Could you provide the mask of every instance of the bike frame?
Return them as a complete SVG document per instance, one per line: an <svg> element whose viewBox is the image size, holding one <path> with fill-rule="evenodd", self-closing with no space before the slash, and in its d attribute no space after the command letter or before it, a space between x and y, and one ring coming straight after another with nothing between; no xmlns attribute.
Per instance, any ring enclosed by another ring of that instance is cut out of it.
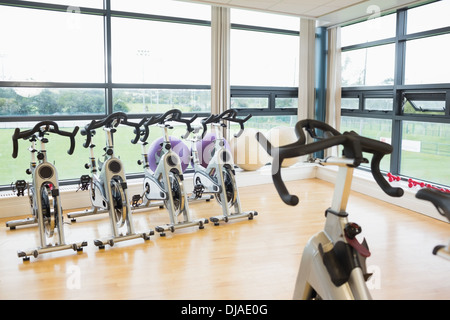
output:
<svg viewBox="0 0 450 320"><path fill-rule="evenodd" d="M354 168L349 166L353 164L353 159L337 158L331 158L320 164L327 165L335 165L339 166L331 208L327 210L324 230L311 237L303 251L301 263L295 286L293 299L310 299L316 292L322 299L343 300L351 299L368 300L372 299L366 284L365 259L349 243L345 229L349 224L346 209L351 189ZM336 275L332 276L324 262L324 257L327 253L331 257L337 258L339 262L346 261L358 260L356 264L347 269L340 263L331 267L342 269L335 271L346 275L342 278L338 279ZM365 240L361 245L368 250ZM337 251L338 245L346 250Z"/></svg>
<svg viewBox="0 0 450 320"><path fill-rule="evenodd" d="M238 189L236 184L233 157L231 153L225 148L225 139L221 131L222 125L220 122L210 124L213 126L216 138L214 142L214 153L206 169L200 163L196 142L201 139L201 134L197 134L200 128L196 128L196 136L192 143L192 154L195 172L193 178L194 186L198 180L205 188L204 193L213 193L219 196L221 200L222 214L209 218L216 226L220 220L227 222L232 219L247 218L252 219L258 213L255 211L242 212ZM224 174L224 169L227 169L230 174L231 183L233 184L234 197L233 206L235 212L233 212L228 204L229 200L227 196Z"/></svg>
<svg viewBox="0 0 450 320"><path fill-rule="evenodd" d="M68 216L72 218L108 212L110 221L112 236L102 240L97 239L93 241L95 245L102 249L107 245L113 246L117 242L141 238L148 240L150 235L154 235L152 230L147 233L136 233L135 231L127 189L127 182L123 164L120 159L115 156L114 151L114 147L112 134L117 130L113 127L109 127L103 126L103 131L105 132L106 144L105 162L102 163L101 168L97 168L96 159L94 152L95 145L91 142L89 146L90 154L88 166L91 172L91 183L90 198L92 205L91 209L85 211L72 213ZM115 205L111 187L112 181L117 181L120 185L122 192L121 196L122 200L122 210L126 211L123 225L126 225L126 233L122 233L115 212Z"/></svg>
<svg viewBox="0 0 450 320"><path fill-rule="evenodd" d="M23 250L18 251L18 257L25 261L29 260L32 255L36 259L40 254L71 249L75 251L82 251L84 246L87 246L87 242L83 241L78 243L67 244L65 240L63 220L63 212L61 204L58 175L56 167L47 160L46 143L47 139L43 137L43 133L36 133L30 138L31 146L29 149L31 156L30 167L28 173L32 175L31 188L28 183L28 197L29 195L33 219L26 219L24 224L30 224L27 222L32 220L38 224L38 229L40 241L40 246L36 248L23 251ZM48 192L45 196L49 200L50 217L44 218L43 208L42 197L44 196L42 192L43 188L48 188ZM46 221L43 219L51 219L49 223L53 223L51 220L55 218L54 224L50 228L46 233L45 225ZM40 143L39 157L36 157L36 142L38 139ZM57 241L53 244L54 231L55 227L57 230ZM18 220L14 225L22 225ZM38 163L35 159L38 158Z"/></svg>
<svg viewBox="0 0 450 320"><path fill-rule="evenodd" d="M166 204L170 219L170 223L165 225L160 225L154 228L161 236L165 236L165 231L169 231L173 232L177 229L196 226L202 229L204 224L208 223L208 220L204 218L193 220L190 213L188 197L184 185L183 171L181 165L181 160L177 153L173 152L168 132L169 125L165 124L157 124L163 131L163 141L161 151L161 156L154 172L149 169L147 155L146 142L141 141L143 162L145 171L144 184L144 195L141 197L145 200L142 205L147 206L151 200L164 200ZM183 218L180 222L175 212L176 208L174 202L174 196L172 189L173 179L177 179L181 192L181 213ZM148 195L145 192L147 184L150 191Z"/></svg>

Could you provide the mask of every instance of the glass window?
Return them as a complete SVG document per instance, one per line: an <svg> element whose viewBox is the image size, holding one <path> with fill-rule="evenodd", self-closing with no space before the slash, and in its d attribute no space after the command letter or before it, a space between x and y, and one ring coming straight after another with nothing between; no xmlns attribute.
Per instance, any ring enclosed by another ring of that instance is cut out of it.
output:
<svg viewBox="0 0 450 320"><path fill-rule="evenodd" d="M296 97L276 97L275 100L275 108L283 109L290 108L298 108L298 98Z"/></svg>
<svg viewBox="0 0 450 320"><path fill-rule="evenodd" d="M449 18L450 14L450 1L446 0L442 1L437 1L429 4L414 8L408 10L407 25L407 33L414 33L444 27L450 26L450 22Z"/></svg>
<svg viewBox="0 0 450 320"><path fill-rule="evenodd" d="M392 121L389 119L361 118L359 117L351 117L341 116L341 123L340 132L350 131L354 131L360 135L366 137L385 142L391 144ZM380 169L386 171L390 171L390 159L391 155L386 155L388 156L384 156L380 164ZM372 155L368 155L364 155L370 160ZM362 164L362 166L370 167L370 164Z"/></svg>
<svg viewBox="0 0 450 320"><path fill-rule="evenodd" d="M174 23L117 18L112 18L112 70L113 81L119 83L181 84L209 85L211 81L211 40L210 27Z"/></svg>
<svg viewBox="0 0 450 320"><path fill-rule="evenodd" d="M405 82L405 84L447 83L450 83L450 61L448 58L448 52L450 52L450 34L443 35L408 41L406 45Z"/></svg>
<svg viewBox="0 0 450 320"><path fill-rule="evenodd" d="M443 170L450 161L450 125L442 123L433 123L418 121L403 121L402 140L401 167L401 174L413 177L423 181L432 181L439 184L448 185L450 180L450 170Z"/></svg>
<svg viewBox="0 0 450 320"><path fill-rule="evenodd" d="M366 98L365 101L364 109L366 110L375 111L392 111L393 109L393 99L391 98Z"/></svg>
<svg viewBox="0 0 450 320"><path fill-rule="evenodd" d="M385 16L373 19L366 20L366 21L354 24L341 28L341 46L343 47L356 44L364 43L372 41L395 37L396 27L396 14L390 14Z"/></svg>
<svg viewBox="0 0 450 320"><path fill-rule="evenodd" d="M403 93L403 100L402 109L404 114L424 114L445 115L446 102L445 101L445 93Z"/></svg>
<svg viewBox="0 0 450 320"><path fill-rule="evenodd" d="M265 109L269 107L269 101L267 97L232 97L231 100L231 108L238 109Z"/></svg>
<svg viewBox="0 0 450 320"><path fill-rule="evenodd" d="M297 122L297 115L290 115L286 116L254 116L248 120L245 124L245 128L252 128L263 131L267 131L275 127L281 126L285 126L294 127ZM230 125L233 133L239 131L239 125L234 123Z"/></svg>
<svg viewBox="0 0 450 320"><path fill-rule="evenodd" d="M104 114L106 110L105 105L105 89L74 89L22 88L0 88L0 116L22 116L45 115L71 115L94 114Z"/></svg>
<svg viewBox="0 0 450 320"><path fill-rule="evenodd" d="M359 108L359 98L342 98L341 101L341 109L354 110L358 110Z"/></svg>
<svg viewBox="0 0 450 320"><path fill-rule="evenodd" d="M114 112L119 111L123 111L129 113L163 113L171 109L175 108L179 109L183 112L210 112L211 108L211 95L210 90L188 89L113 89L113 106Z"/></svg>
<svg viewBox="0 0 450 320"><path fill-rule="evenodd" d="M9 165L0 167L0 185L9 185L17 180L23 180L30 181L30 176L25 172L30 166L31 157L29 149L31 144L28 140L18 139L18 155L16 159L12 158L12 137L15 129L20 127L21 131L32 128L38 122L18 122L14 123L8 122L0 122L0 148L6 152L0 152L0 161ZM48 161L54 164L58 171L58 176L60 180L79 178L83 174L88 174L87 170L84 168L84 164L88 162L89 150L82 146L86 138L78 133L75 137L75 148L73 154L69 155L67 152L70 146L69 138L54 134L47 135L48 141L46 146ZM89 122L87 121L57 121L61 130L73 132L75 125L81 128ZM103 149L98 151L103 153Z"/></svg>
<svg viewBox="0 0 450 320"><path fill-rule="evenodd" d="M298 86L299 46L299 37L296 36L231 29L230 68L230 85L273 86L294 87Z"/></svg>
<svg viewBox="0 0 450 320"><path fill-rule="evenodd" d="M73 10L77 11L77 7L85 7L90 8L103 9L103 0L40 0L39 2L54 4L66 5L68 6L68 10Z"/></svg>
<svg viewBox="0 0 450 320"><path fill-rule="evenodd" d="M112 10L132 12L175 17L187 18L205 20L211 20L211 8L209 5L205 5L181 1L163 0L126 0L128 1L120 0L111 0L111 6Z"/></svg>
<svg viewBox="0 0 450 320"><path fill-rule="evenodd" d="M300 27L300 18L291 16L274 14L254 11L245 10L237 9L230 9L230 22L236 24L256 26L271 28L290 30L295 31L299 31Z"/></svg>
<svg viewBox="0 0 450 320"><path fill-rule="evenodd" d="M342 86L365 86L388 85L392 85L394 81L395 45L393 44L379 46L356 50L342 52Z"/></svg>
<svg viewBox="0 0 450 320"><path fill-rule="evenodd" d="M46 145L47 154L49 162L54 163L58 171L59 180L78 179L85 174L89 174L89 170L84 167L85 163L89 163L90 149L84 147L85 137L78 133L75 137L76 144L73 155L70 155L66 152L69 148L70 144L69 139L65 137L53 134L47 136L49 141ZM19 151L17 159L12 158L12 145L11 138L16 127L25 130L34 126L38 122L20 122L16 123L6 122L0 123L0 148L6 152L0 152L0 161L9 165L0 167L0 185L10 185L11 183L21 179L29 181L30 177L25 171L30 165L30 153L28 149L31 145L28 140L19 140ZM127 174L144 172L142 166L137 164L137 160L141 160L141 148L140 144L133 144L129 142L135 137L134 128L120 125L114 137L114 149L116 156L120 157ZM102 130L98 130L92 141L97 146L94 149L94 156L98 159L103 160L105 143L105 134ZM57 121L59 127L63 130L72 132L76 124L81 129L91 121L84 121ZM151 128L149 137L147 141L150 143L160 137L162 133L161 128L155 126ZM179 137L186 132L185 127L181 126L170 133ZM131 119L133 121L139 121Z"/></svg>
<svg viewBox="0 0 450 320"><path fill-rule="evenodd" d="M0 36L0 80L7 81L72 82L105 82L104 61L104 52L103 17L90 15L21 8L16 7L0 6Z"/></svg>

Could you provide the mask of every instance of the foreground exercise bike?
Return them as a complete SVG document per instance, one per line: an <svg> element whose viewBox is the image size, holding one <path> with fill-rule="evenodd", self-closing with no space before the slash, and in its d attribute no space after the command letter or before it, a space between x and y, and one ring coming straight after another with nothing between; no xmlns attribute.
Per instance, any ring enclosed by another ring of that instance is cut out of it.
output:
<svg viewBox="0 0 450 320"><path fill-rule="evenodd" d="M196 115L190 119L183 119L181 110L173 109L159 116L154 116L146 120L143 127L140 131L141 137L139 141L142 151L142 161L138 162L143 165L145 175L143 183L143 194L133 196L133 207L147 207L151 201L163 201L169 213L170 223L155 227L155 229L161 236L165 236L166 231L175 232L176 229L197 226L202 230L209 221L204 218L196 219L192 219L189 209L188 197L184 186L183 169L187 164L183 164L179 154L175 151L167 130L173 128L170 123L175 122L183 123L187 126L187 130L184 136L186 139L192 131L191 124L197 117ZM154 150L148 153L146 141L148 137L149 129L153 125L157 125L163 129L163 138L158 152ZM153 171L149 164L149 156L156 165Z"/></svg>
<svg viewBox="0 0 450 320"><path fill-rule="evenodd" d="M73 153L75 146L75 137L79 129L78 126L74 128L73 132L67 132L59 129L58 124L52 121L44 121L37 123L31 130L20 131L20 128L16 128L12 138L13 142L13 158L16 158L18 154L18 140L23 139L31 142L31 146L29 150L31 154L30 168L25 171L32 176L32 180L31 185L23 180L16 181L15 185L19 195L24 195L24 190L27 189L32 211L32 221L36 221L38 225L40 240L40 247L25 251L18 251L18 256L25 261L29 260L31 256L37 258L39 254L70 249L77 251L83 251L83 247L88 245L86 241L76 243L66 244L64 232L63 219L58 174L55 166L47 161L46 143L48 143L47 135L54 134L70 138L70 148L68 151L69 156ZM52 241L56 233L57 237L56 243ZM39 142L40 146L37 149L36 142Z"/></svg>
<svg viewBox="0 0 450 320"><path fill-rule="evenodd" d="M192 161L195 172L193 178L194 187L193 198L199 198L205 193L214 194L215 198L222 208L222 214L216 216L210 217L210 221L219 226L219 221L227 222L232 219L247 218L251 221L258 213L255 211L249 211L243 212L241 206L237 184L236 185L233 157L231 153L225 146L225 140L221 129L226 127L225 121L239 123L240 129L238 133L234 135L236 138L240 136L244 129L244 123L252 117L249 115L243 119L237 118L237 112L233 109L229 109L218 115L213 114L201 121L201 126L194 127L194 139L191 140L191 149ZM197 142L201 141L206 135L208 123L214 127L215 137L211 158L206 167L201 164L199 154L199 150L197 150Z"/></svg>
<svg viewBox="0 0 450 320"><path fill-rule="evenodd" d="M131 210L129 202L127 183L123 164L120 159L115 156L114 151L113 135L117 130L116 128L121 124L133 127L135 128L136 135L132 143L134 143L140 138L139 129L140 125L129 121L125 113L121 112L116 112L101 120L93 120L81 130L81 134L87 138L83 146L90 149L89 163L84 166L91 171L91 176L81 176L84 191L90 188L89 193L92 205L91 209L85 211L68 214L68 218L90 215L108 211L112 233L112 237L102 240L95 240L94 244L103 250L107 244L112 246L117 242L140 238L147 240L155 233L151 230L147 233L135 233ZM102 128L105 133L106 139L105 153L103 162L99 161L98 167L94 153L95 144L91 141L95 135L98 128ZM119 232L126 227L126 232Z"/></svg>
<svg viewBox="0 0 450 320"><path fill-rule="evenodd" d="M311 154L334 146L343 145L342 157L331 157L318 162L322 165L335 165L339 167L331 207L325 211L326 220L324 230L311 237L303 252L294 292L293 299L332 299L336 300L351 299L371 299L371 295L367 287L366 282L370 276L367 272L365 260L371 255L365 239L361 244L356 237L361 232L361 228L358 224L348 221L348 214L346 208L351 189L354 168L369 161L363 157L363 152L373 154L371 161L371 172L376 182L387 195L394 197L401 197L404 189L391 187L380 172L379 164L383 156L392 152L392 146L382 142L360 136L354 132L346 132L342 134L327 124L316 120L303 120L296 123L295 130L299 141L277 148L273 147L259 131L256 136L259 142L273 158L272 169L272 176L275 187L284 203L293 206L297 205L299 201L298 197L289 193L281 177L281 163L286 159ZM315 141L307 143L304 129Z"/></svg>
<svg viewBox="0 0 450 320"><path fill-rule="evenodd" d="M416 194L416 198L424 200L429 201L434 205L440 214L444 216L450 221L450 194L434 189L424 188L419 190ZM448 260L450 260L450 242L446 245L437 245L433 250L433 254L439 256Z"/></svg>

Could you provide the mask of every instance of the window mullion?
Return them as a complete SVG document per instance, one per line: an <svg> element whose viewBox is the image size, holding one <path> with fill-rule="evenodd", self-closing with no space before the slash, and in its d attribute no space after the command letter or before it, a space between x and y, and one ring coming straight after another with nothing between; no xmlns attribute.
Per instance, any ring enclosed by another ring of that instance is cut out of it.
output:
<svg viewBox="0 0 450 320"><path fill-rule="evenodd" d="M400 174L401 159L402 121L397 118L402 112L402 99L400 91L398 91L398 87L404 84L406 45L406 41L402 41L399 39L406 34L407 24L407 10L399 10L397 13L395 52L395 70L394 75L393 98L394 96L393 107L392 132L391 143L393 147L393 151L391 155L390 170L393 174Z"/></svg>
<svg viewBox="0 0 450 320"><path fill-rule="evenodd" d="M270 111L274 111L276 106L276 94L272 92L270 93L269 94L269 109Z"/></svg>
<svg viewBox="0 0 450 320"><path fill-rule="evenodd" d="M104 6L106 13L104 22L105 50L105 68L106 90L106 113L109 114L113 113L113 105L112 82L112 63L111 59L112 55L111 53L112 51L111 38L112 40L111 31L111 5L110 0L104 0Z"/></svg>
<svg viewBox="0 0 450 320"><path fill-rule="evenodd" d="M448 117L450 116L450 90L446 90L445 101L446 101L445 104L445 116Z"/></svg>

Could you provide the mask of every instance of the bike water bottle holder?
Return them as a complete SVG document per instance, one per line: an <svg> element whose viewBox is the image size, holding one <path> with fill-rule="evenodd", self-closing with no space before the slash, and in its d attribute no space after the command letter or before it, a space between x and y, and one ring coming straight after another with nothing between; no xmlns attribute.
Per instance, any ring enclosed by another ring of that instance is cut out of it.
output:
<svg viewBox="0 0 450 320"><path fill-rule="evenodd" d="M195 195L195 199L197 199L202 198L205 188L202 183L201 185L199 182L199 184L195 184L193 190L193 194Z"/></svg>
<svg viewBox="0 0 450 320"><path fill-rule="evenodd" d="M24 192L28 187L28 183L24 180L17 180L16 182L11 184L13 192L14 193L16 194L17 192L17 196L24 196Z"/></svg>
<svg viewBox="0 0 450 320"><path fill-rule="evenodd" d="M79 186L80 186L79 189L81 189L83 191L88 189L91 182L91 177L88 175L83 175L80 177Z"/></svg>
<svg viewBox="0 0 450 320"><path fill-rule="evenodd" d="M138 195L133 195L132 197L131 206L134 208L138 208L142 203L142 201L143 197L141 195L137 194Z"/></svg>

